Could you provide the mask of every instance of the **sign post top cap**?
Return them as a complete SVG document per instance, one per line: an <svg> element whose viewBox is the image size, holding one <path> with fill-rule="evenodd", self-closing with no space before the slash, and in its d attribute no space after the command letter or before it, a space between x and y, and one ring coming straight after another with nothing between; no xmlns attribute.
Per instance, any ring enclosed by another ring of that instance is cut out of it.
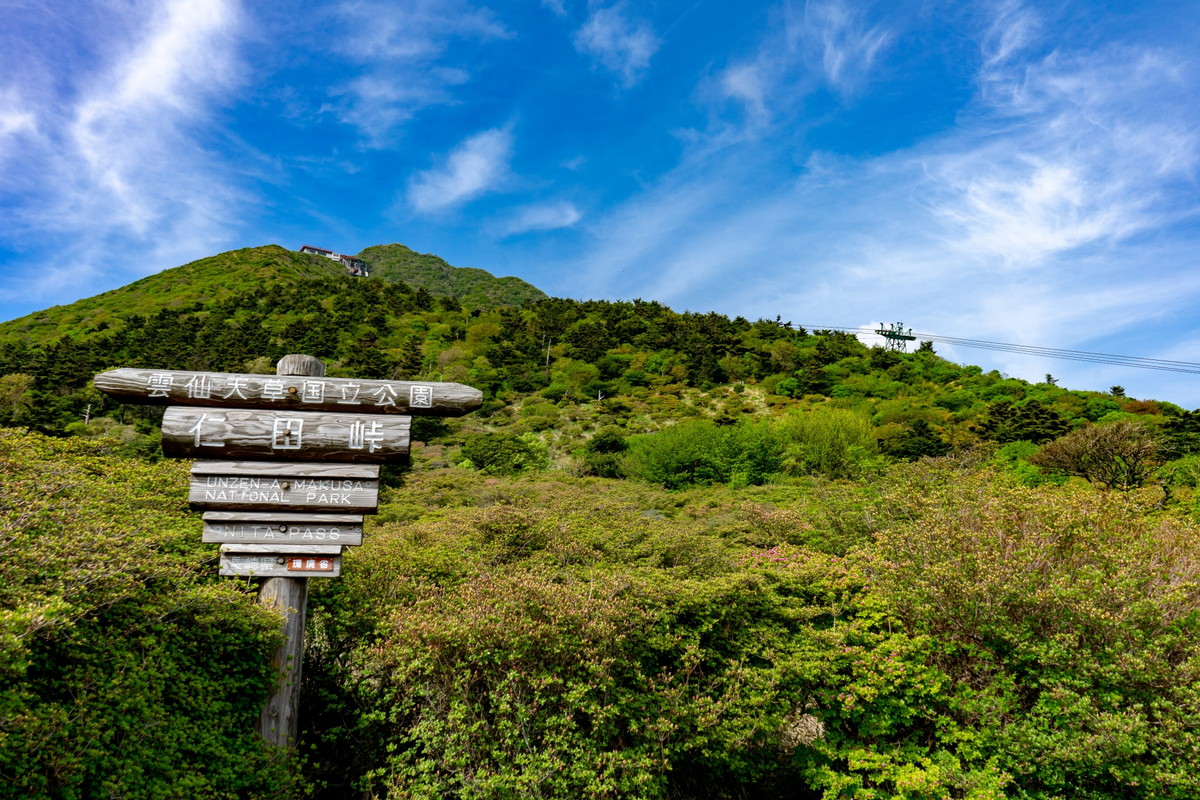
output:
<svg viewBox="0 0 1200 800"><path fill-rule="evenodd" d="M325 376L325 366L323 361L316 357L305 354L290 354L282 357L276 366L276 374L280 376L300 376L321 377Z"/></svg>

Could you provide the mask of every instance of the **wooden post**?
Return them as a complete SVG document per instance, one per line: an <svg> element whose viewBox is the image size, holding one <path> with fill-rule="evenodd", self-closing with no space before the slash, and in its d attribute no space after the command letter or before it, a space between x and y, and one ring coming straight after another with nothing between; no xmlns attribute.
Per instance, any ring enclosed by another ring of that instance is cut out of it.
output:
<svg viewBox="0 0 1200 800"><path fill-rule="evenodd" d="M298 730L299 699L301 684L307 597L307 578L277 577L266 579L260 587L259 603L278 611L283 617L284 642L276 651L273 662L280 680L275 691L268 699L259 718L258 731L268 743L278 747L295 746ZM295 354L285 356L278 362L276 372L278 376L293 375L324 377L324 363L319 359L308 355Z"/></svg>

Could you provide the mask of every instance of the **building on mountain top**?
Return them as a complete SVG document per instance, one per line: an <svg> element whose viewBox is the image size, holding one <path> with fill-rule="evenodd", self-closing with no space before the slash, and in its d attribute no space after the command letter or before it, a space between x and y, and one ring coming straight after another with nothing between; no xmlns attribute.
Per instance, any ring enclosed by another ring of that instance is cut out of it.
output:
<svg viewBox="0 0 1200 800"><path fill-rule="evenodd" d="M365 277L369 276L369 268L365 261L354 256L340 254L328 249L305 244L299 248L299 252L318 255L342 263L350 275Z"/></svg>

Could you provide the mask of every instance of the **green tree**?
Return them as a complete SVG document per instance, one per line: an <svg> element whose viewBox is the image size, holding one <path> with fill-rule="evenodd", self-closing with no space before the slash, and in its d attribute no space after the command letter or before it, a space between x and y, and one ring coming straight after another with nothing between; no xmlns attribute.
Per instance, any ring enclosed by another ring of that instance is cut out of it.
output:
<svg viewBox="0 0 1200 800"><path fill-rule="evenodd" d="M981 436L1002 444L1014 441L1024 440L1039 443L1052 440L1072 430L1070 422L1051 409L1034 400L1019 404L1009 400L1000 400L988 406L978 424L978 430Z"/></svg>
<svg viewBox="0 0 1200 800"><path fill-rule="evenodd" d="M1027 460L1036 465L1061 470L1107 488L1130 489L1142 486L1161 462L1162 442L1159 436L1144 423L1132 420L1121 420L1110 423L1086 425L1045 446Z"/></svg>
<svg viewBox="0 0 1200 800"><path fill-rule="evenodd" d="M614 427L607 427L597 432L584 446L584 463L588 474L610 478L624 478L623 455L628 447L626 435L619 429Z"/></svg>
<svg viewBox="0 0 1200 800"><path fill-rule="evenodd" d="M1200 410L1190 411L1186 411L1176 416L1167 418L1162 427L1162 432L1167 450L1175 457L1200 453Z"/></svg>
<svg viewBox="0 0 1200 800"><path fill-rule="evenodd" d="M769 424L740 423L722 426L709 421L696 420L683 422L657 433L631 437L624 463L625 471L632 477L670 489L719 483L748 484L762 484L781 467L782 447L779 437Z"/></svg>
<svg viewBox="0 0 1200 800"><path fill-rule="evenodd" d="M910 461L925 457L936 457L943 456L950 452L951 446L944 441L927 421L918 419L912 423L904 434L890 441L886 451L887 455Z"/></svg>

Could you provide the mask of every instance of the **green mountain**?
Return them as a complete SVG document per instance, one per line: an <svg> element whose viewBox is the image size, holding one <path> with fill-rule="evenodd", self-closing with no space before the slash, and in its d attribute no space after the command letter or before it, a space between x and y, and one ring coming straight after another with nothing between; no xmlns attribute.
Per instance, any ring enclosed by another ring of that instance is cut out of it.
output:
<svg viewBox="0 0 1200 800"><path fill-rule="evenodd" d="M125 317L137 314L145 315L226 298L265 285L293 285L302 281L343 276L345 272L341 265L327 259L291 251L274 245L227 252L150 275L125 286L66 305L57 306L0 324L0 341L19 339L29 343L48 343L63 337L112 327Z"/></svg>
<svg viewBox="0 0 1200 800"><path fill-rule="evenodd" d="M31 344L49 343L67 336L76 336L119 327L126 318L135 315L148 316L164 311L225 300L263 287L293 287L303 282L329 280L352 281L340 263L312 254L304 254L273 245L230 251L154 274L120 288L72 303L51 308L0 324L0 341L21 341ZM372 266L372 279L405 284L438 296L451 297L471 307L514 305L545 298L543 292L515 277L496 278L484 270L453 267L437 256L418 254L401 244L370 247L360 256Z"/></svg>
<svg viewBox="0 0 1200 800"><path fill-rule="evenodd" d="M415 288L422 288L436 296L451 297L468 307L516 305L544 299L548 296L532 285L516 277L496 277L483 269L455 267L436 255L418 253L401 244L371 246L358 254L371 268L372 277L405 283Z"/></svg>

